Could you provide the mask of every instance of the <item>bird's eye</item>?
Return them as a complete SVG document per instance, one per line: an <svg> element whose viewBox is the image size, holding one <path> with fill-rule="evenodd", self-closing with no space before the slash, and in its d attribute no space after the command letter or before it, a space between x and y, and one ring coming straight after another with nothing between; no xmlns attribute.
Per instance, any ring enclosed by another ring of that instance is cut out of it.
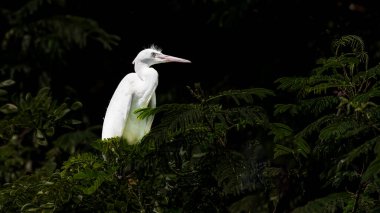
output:
<svg viewBox="0 0 380 213"><path fill-rule="evenodd" d="M154 52L152 52L151 55L153 58L156 57L156 53Z"/></svg>

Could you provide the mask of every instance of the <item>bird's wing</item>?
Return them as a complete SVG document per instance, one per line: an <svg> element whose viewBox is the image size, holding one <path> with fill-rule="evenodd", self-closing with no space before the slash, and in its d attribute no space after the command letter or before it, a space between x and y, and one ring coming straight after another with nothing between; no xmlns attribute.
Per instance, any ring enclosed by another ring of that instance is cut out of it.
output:
<svg viewBox="0 0 380 213"><path fill-rule="evenodd" d="M146 125L144 133L147 134L150 130L154 119L154 115L149 116L146 120ZM156 106L156 97L155 92L154 92L151 97L151 99L148 106L151 108L155 108Z"/></svg>
<svg viewBox="0 0 380 213"><path fill-rule="evenodd" d="M134 75L129 74L123 78L123 79L119 84L112 97L108 107L106 113L103 124L102 135L102 139L116 137L121 137L125 126L125 121L127 120L129 112L131 107L133 95L133 91L131 90L133 82Z"/></svg>

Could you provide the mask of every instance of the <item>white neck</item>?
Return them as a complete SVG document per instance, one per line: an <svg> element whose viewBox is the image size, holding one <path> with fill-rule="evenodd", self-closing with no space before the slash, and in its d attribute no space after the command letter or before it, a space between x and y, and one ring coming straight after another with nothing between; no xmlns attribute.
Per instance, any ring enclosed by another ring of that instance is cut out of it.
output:
<svg viewBox="0 0 380 213"><path fill-rule="evenodd" d="M146 87L146 92L150 93L149 94L154 92L158 84L158 73L155 69L144 63L138 62L136 63L135 64L135 71L140 79L144 82L144 84Z"/></svg>
<svg viewBox="0 0 380 213"><path fill-rule="evenodd" d="M142 98L143 102L137 104L140 106L146 107L151 99L152 95L153 95L158 84L158 74L156 70L147 65L143 63L135 63L135 71L143 83L145 90Z"/></svg>
<svg viewBox="0 0 380 213"><path fill-rule="evenodd" d="M140 79L143 81L158 81L158 74L156 70L152 68L148 65L144 63L138 62L136 62L134 67L135 71Z"/></svg>

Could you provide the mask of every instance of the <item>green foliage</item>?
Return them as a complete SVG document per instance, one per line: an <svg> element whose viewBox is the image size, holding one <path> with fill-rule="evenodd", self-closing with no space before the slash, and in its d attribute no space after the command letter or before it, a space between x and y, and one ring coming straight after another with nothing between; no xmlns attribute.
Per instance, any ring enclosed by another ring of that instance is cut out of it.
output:
<svg viewBox="0 0 380 213"><path fill-rule="evenodd" d="M5 34L2 44L3 49L8 49L13 42L21 43L20 50L23 55L30 51L37 52L49 57L62 59L62 55L65 51L70 50L72 46L85 47L87 44L87 39L93 39L99 42L107 49L111 49L113 45L116 45L119 39L116 35L111 35L106 32L93 20L83 17L65 14L53 16L49 16L45 12L47 5L52 9L56 7L64 9L66 2L65 0L30 0L16 11L4 10L3 13L7 19L11 27ZM35 19L30 17L42 17L42 18Z"/></svg>
<svg viewBox="0 0 380 213"><path fill-rule="evenodd" d="M88 147L87 143L96 137L92 129L79 130L85 126L80 117L82 104L72 98L67 98L59 101L52 97L52 88L50 84L52 73L63 69L67 53L89 46L91 42L101 44L103 48L108 49L116 45L119 38L104 31L94 20L76 15L69 14L71 4L64 0L28 0L20 3L8 4L10 8L0 8L1 22L2 26L1 30L0 73L1 79L10 79L0 83L0 169L0 182L11 182L26 174L35 172L42 169L60 167L63 161L67 160L68 156Z"/></svg>
<svg viewBox="0 0 380 213"><path fill-rule="evenodd" d="M305 206L297 208L292 212L296 213L309 212L309 213L328 212L335 213L333 212L338 212L338 210L342 210L347 204L350 200L351 199L351 195L345 192L340 192L342 193L337 193L331 194L325 197L321 198L308 202Z"/></svg>
<svg viewBox="0 0 380 213"><path fill-rule="evenodd" d="M11 188L9 183L3 188L0 194L0 206L1 212L53 212L59 208L64 203L71 199L76 200L80 200L80 197L72 198L68 192L73 192L70 183L62 179L58 173L55 174L47 176L36 174L32 176L24 176L11 184Z"/></svg>
<svg viewBox="0 0 380 213"><path fill-rule="evenodd" d="M0 58L4 59L0 65L1 74L9 78L16 80L27 77L31 79L35 79L39 82L38 87L50 86L52 73L56 72L64 67L66 59L69 53L77 48L84 48L90 46L91 43L100 44L105 50L111 50L113 46L118 45L119 37L108 33L97 24L97 22L89 18L79 16L67 13L70 11L70 4L65 0L28 0L17 9L0 8L2 17L6 20L5 26L0 37L1 43L1 47ZM20 82L19 87L27 87L26 82Z"/></svg>
<svg viewBox="0 0 380 213"><path fill-rule="evenodd" d="M10 80L0 82L0 161L0 176L5 184L0 187L0 212L7 212L227 212L377 212L380 208L380 131L379 85L377 81L380 74L379 65L368 69L368 61L363 42L358 36L345 36L333 42L335 56L319 60L317 68L307 77L284 77L277 80L278 88L294 94L296 102L275 104L272 118L263 107L267 98L275 95L273 91L263 88L223 91L209 96L198 84L188 88L195 100L188 103L165 104L153 109L149 108L136 110L139 118L155 116L157 123L138 145L129 145L119 137L99 141L94 131L97 127L78 130L79 121L71 117L83 106L80 102L66 100L62 103L52 98L49 88L41 88L37 94L10 92L15 82ZM30 5L30 14L37 10Z"/></svg>
<svg viewBox="0 0 380 213"><path fill-rule="evenodd" d="M319 197L315 197L304 206L300 208L296 208L294 212L368 212L372 208L378 205L379 190L368 192L366 187L378 184L379 164L377 147L379 134L379 108L377 102L380 96L377 80L379 77L378 66L368 69L368 56L364 49L364 43L359 37L349 35L334 41L335 56L319 60L320 67L316 68L309 77L286 77L278 79L279 89L297 93L298 102L290 104L279 104L275 106L275 115L283 115L287 113L296 118L300 116L309 115L307 119L302 122L305 126L301 129L298 123L299 131L292 134L291 128L287 127L284 131L279 132L272 128L275 136L286 139L276 142L274 156L280 163L283 158L294 158L294 166L286 168L288 173L302 174L302 180L306 184L309 179L316 179L312 176L316 174L319 176L318 184L313 189L322 191ZM299 180L299 176L290 175L290 179ZM312 192L304 191L304 196L312 195ZM347 192L337 194L338 190ZM295 202L300 198L294 197ZM301 159L298 153L302 155Z"/></svg>
<svg viewBox="0 0 380 213"><path fill-rule="evenodd" d="M263 173L267 163L264 158L250 154L264 149L261 142L248 140L238 141L228 136L231 132L242 134L254 131L264 130L268 124L268 120L263 109L258 106L250 105L255 98L249 96L263 98L274 93L265 89L255 89L223 92L215 96L205 96L199 85L192 92L199 103L189 104L177 104L163 105L155 109L144 109L137 112L142 116L149 116L154 113L156 117L161 117L160 122L138 145L129 145L118 138L92 142L92 152L74 155L64 163L60 173L60 178L52 185L57 186L63 183L70 186L70 190L66 190L63 197L70 197L70 200L42 199L37 199L39 190L47 190L42 183L34 183L37 189L26 188L23 193L30 195L23 203L32 203L27 206L40 211L47 206L60 211L67 210L72 208L83 211L140 211L144 212L189 211L202 211L206 209L226 211L231 202L224 203L229 197L234 196L240 199L239 203L249 202L250 193L257 193L259 198L264 202L266 195L261 193L264 186L259 174ZM11 201L15 194L11 191L17 184L13 183L3 187L2 205ZM239 144L245 144L246 149L232 148ZM12 206L16 209L21 209L22 205Z"/></svg>
<svg viewBox="0 0 380 213"><path fill-rule="evenodd" d="M31 172L39 168L50 165L61 154L52 152L53 142L56 137L56 132L72 131L81 121L70 118L67 114L74 110L69 107L69 103L59 103L52 99L49 88L43 88L34 96L29 93L20 95L19 97L12 97L12 100L4 99L6 106L11 106L13 107L2 111L0 125L0 137L1 141L0 148L0 156L1 166L0 179L4 182L11 182L27 172ZM70 106L75 109L79 102L74 102ZM81 141L77 141L70 147L75 147Z"/></svg>

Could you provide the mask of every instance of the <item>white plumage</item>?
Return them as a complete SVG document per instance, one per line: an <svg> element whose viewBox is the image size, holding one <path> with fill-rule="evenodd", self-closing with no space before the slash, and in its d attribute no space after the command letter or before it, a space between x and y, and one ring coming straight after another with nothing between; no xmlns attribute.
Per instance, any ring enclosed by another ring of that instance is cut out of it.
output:
<svg viewBox="0 0 380 213"><path fill-rule="evenodd" d="M155 91L158 84L158 74L156 70L150 66L161 63L173 62L190 63L189 60L184 59L163 54L160 50L152 46L153 47L141 51L133 61L135 73L129 73L122 79L114 93L108 106L104 120L102 132L102 139L117 137L125 138L128 144L134 144L139 143L142 137L150 131L153 120L153 116L143 119L138 119L135 110L142 108L150 107L152 108L156 107L156 98Z"/></svg>

